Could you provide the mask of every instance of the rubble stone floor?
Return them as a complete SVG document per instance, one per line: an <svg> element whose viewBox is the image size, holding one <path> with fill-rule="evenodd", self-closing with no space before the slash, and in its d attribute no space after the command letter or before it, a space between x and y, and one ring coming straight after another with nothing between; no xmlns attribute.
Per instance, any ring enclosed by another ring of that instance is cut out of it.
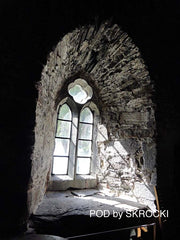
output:
<svg viewBox="0 0 180 240"><path fill-rule="evenodd" d="M113 196L95 189L88 189L84 190L76 190L60 191L56 192L52 191L47 192L42 202L38 208L35 214L37 216L48 217L53 219L60 216L75 215L86 215L90 216L90 211L93 210L97 211L98 210L103 210L101 211L108 210L106 213L107 215L109 210L110 214L114 211L122 212L127 210L130 211L138 209L145 208L145 206L139 203L133 198L117 197L113 197Z"/></svg>
<svg viewBox="0 0 180 240"><path fill-rule="evenodd" d="M132 211L140 209L147 209L147 207L139 203L136 199L129 196L125 196L116 197L109 193L95 189L88 189L84 190L78 190L56 191L49 191L45 193L44 199L31 219L30 226L32 229L32 233L49 235L53 236L48 238L42 238L42 240L55 240L57 238L52 238L54 236L59 236L65 239L73 238L75 236L79 236L85 234L102 232L108 230L117 229L129 226L134 226L139 224L136 219L132 219L132 221L128 219L118 219L120 216L112 217L113 210L119 213L125 213L125 211ZM92 219L90 216L91 209L99 215L92 215ZM28 234L26 240L37 239L29 237L33 234ZM109 217L99 216L105 211L106 216L110 213ZM129 232L123 233L129 236ZM125 237L122 239L130 239ZM41 240L39 237L38 240Z"/></svg>

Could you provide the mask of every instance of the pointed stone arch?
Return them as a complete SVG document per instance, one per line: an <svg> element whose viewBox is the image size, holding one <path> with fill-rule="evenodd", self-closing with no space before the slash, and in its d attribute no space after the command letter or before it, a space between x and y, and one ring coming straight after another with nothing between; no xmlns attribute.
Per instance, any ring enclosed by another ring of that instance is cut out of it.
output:
<svg viewBox="0 0 180 240"><path fill-rule="evenodd" d="M39 93L36 110L35 142L34 149L32 156L32 168L28 194L29 204L29 213L35 211L45 192L50 178L50 173L54 143L56 112L56 107L59 100L59 95L64 86L78 77L85 79L96 92L96 101L101 114L101 122L99 125L99 136L98 140L99 148L100 167L99 181L101 184L101 179L105 180L106 185L114 191L131 191L136 194L139 184L143 184L150 185L155 179L156 174L155 163L156 156L155 129L154 104L152 100L153 86L149 73L142 58L139 50L130 37L116 24L112 24L108 21L99 26L89 25L80 27L65 35L55 48L49 55L47 62L42 72L41 79L38 85L38 89Z"/></svg>

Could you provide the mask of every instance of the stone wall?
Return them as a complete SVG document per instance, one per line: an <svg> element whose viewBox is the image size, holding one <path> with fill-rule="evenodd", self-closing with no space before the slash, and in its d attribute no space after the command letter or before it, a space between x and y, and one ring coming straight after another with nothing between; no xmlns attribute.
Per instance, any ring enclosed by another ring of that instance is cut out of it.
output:
<svg viewBox="0 0 180 240"><path fill-rule="evenodd" d="M153 197L146 194L150 185L155 183L156 172L155 165L156 160L155 129L154 106L152 101L153 85L139 51L127 34L122 31L117 24L113 25L109 22L105 22L99 26L90 25L81 27L68 34L66 34L49 56L47 63L42 72L41 80L38 86L39 94L36 111L35 143L32 158L32 168L31 179L28 192L29 196L29 212L32 213L36 209L44 194L50 177L50 173L54 143L56 115L56 108L61 88L68 82L75 80L78 77L84 78L91 86L95 94L95 101L100 111L101 119L99 126L98 146L99 150L99 183L113 191L120 192L124 191L133 193L138 199L142 198L142 193L144 199L153 201ZM141 195L137 194L137 189L142 189Z"/></svg>
<svg viewBox="0 0 180 240"><path fill-rule="evenodd" d="M149 137L139 139L134 137L124 138L120 138L117 140L109 140L107 133L107 129L101 124L98 139L98 144L100 163L100 170L98 175L100 188L106 188L112 193L117 196L120 196L125 194L133 198L135 197L137 201L143 204L148 205L151 209L155 210L154 201L155 200L153 186L156 185L156 145L152 138L147 138Z"/></svg>

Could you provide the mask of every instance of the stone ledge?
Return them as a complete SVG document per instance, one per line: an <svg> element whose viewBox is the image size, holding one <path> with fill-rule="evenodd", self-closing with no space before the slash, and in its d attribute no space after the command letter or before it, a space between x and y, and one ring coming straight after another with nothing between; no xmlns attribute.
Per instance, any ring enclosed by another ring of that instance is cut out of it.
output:
<svg viewBox="0 0 180 240"><path fill-rule="evenodd" d="M47 191L45 196L42 202L39 206L35 214L36 216L40 216L44 218L57 219L61 216L84 215L89 216L90 211L91 209L96 210L106 210L108 209L111 213L113 210L122 211L127 211L125 210L131 211L139 209L144 209L148 207L140 203L134 198L126 197L127 196L121 197L116 197L111 195L107 192L96 189L84 189L82 190L78 190L56 191Z"/></svg>
<svg viewBox="0 0 180 240"><path fill-rule="evenodd" d="M75 179L70 178L70 177L65 175L61 176L53 175L55 176L52 176L50 181L49 183L48 190L55 191L62 190L66 190L70 188L77 188L81 189L88 188L95 188L97 185L97 178L93 175L77 175Z"/></svg>

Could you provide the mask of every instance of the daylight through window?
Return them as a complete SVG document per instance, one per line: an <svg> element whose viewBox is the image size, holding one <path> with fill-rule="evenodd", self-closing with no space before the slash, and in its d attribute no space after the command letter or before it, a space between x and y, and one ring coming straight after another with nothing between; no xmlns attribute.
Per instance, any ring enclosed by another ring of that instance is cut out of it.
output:
<svg viewBox="0 0 180 240"><path fill-rule="evenodd" d="M55 140L55 147L53 161L53 174L67 174L68 168L69 155L70 141L71 132L72 122L72 114L70 109L68 105L67 104L63 104L59 109L57 120L57 124Z"/></svg>
<svg viewBox="0 0 180 240"><path fill-rule="evenodd" d="M71 175L72 178L76 175L87 175L92 173L92 167L93 143L94 116L93 112L89 106L88 102L92 97L92 89L85 80L80 81L79 82L80 78L73 83L69 84L67 93L69 96L66 102L59 106L57 117L56 131L55 140L55 147L53 157L53 163L52 174L65 175Z"/></svg>

